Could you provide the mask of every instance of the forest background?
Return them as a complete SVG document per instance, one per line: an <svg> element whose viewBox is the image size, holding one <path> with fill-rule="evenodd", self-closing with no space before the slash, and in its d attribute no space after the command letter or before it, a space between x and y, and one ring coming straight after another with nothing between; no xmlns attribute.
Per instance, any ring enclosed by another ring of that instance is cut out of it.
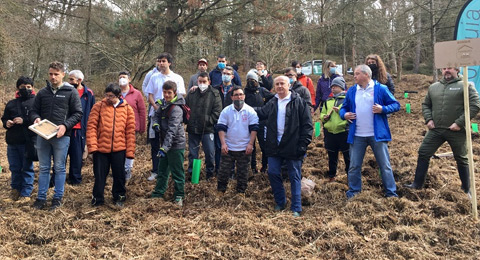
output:
<svg viewBox="0 0 480 260"><path fill-rule="evenodd" d="M41 88L46 77L48 64L55 59L64 62L68 69L79 69L86 74L87 84L116 80L119 71L127 69L132 73L133 84L139 87L144 75L153 67L156 56L163 51L171 52L175 57L174 70L188 80L188 76L196 71L196 61L200 58L208 58L210 70L216 65L215 57L219 54L225 54L230 62L235 61L242 71L248 71L258 59L266 60L269 71L278 72L293 60L331 59L343 65L344 73L347 68L363 63L366 55L377 52L384 60L390 73L399 78L406 73L416 73L438 76L433 64L433 46L435 42L453 40L456 17L466 1L458 0L290 0L169 0L163 1L129 0L2 0L0 7L0 82L10 85L21 75L32 76Z"/></svg>

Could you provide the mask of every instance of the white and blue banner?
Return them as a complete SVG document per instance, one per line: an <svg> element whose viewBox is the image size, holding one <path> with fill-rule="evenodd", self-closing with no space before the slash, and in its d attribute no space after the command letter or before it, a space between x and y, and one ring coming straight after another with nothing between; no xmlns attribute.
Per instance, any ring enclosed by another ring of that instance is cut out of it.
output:
<svg viewBox="0 0 480 260"><path fill-rule="evenodd" d="M480 0L468 0L463 7L460 12L457 18L455 29L455 34L454 36L456 40L470 39L475 38L480 38ZM480 92L480 66L469 66L468 69L468 80L475 83L476 90Z"/></svg>

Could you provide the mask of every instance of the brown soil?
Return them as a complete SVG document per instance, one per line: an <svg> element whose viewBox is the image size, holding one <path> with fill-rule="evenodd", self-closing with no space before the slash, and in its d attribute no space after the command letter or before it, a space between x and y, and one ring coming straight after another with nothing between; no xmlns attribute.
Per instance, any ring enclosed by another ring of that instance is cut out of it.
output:
<svg viewBox="0 0 480 260"><path fill-rule="evenodd" d="M54 212L33 210L30 203L22 205L8 201L10 189L6 144L2 141L0 163L4 168L0 178L0 240L2 244L0 255L2 259L203 259L480 259L480 225L472 220L470 201L460 189L460 183L453 158L432 159L425 190L416 191L406 190L401 185L411 182L416 164L417 150L426 132L420 107L431 77L417 75L405 75L395 89L403 109L389 118L393 136L390 146L391 159L400 198L388 200L382 196L382 188L375 160L369 148L363 170L363 192L350 201L345 201L346 175L340 162L337 182L328 183L322 174L328 169L322 137L316 138L311 145L303 167L303 175L317 182L314 194L304 202L302 217L293 219L289 210L278 213L273 211L273 199L267 175L257 174L249 184L246 198L234 196L233 185L222 199L214 195L215 183L202 180L199 185L187 184L185 205L181 210L172 204L172 186L165 200L148 198L155 184L146 180L151 166L149 159L149 146L145 145L145 136L138 141L133 177L128 186L128 201L122 210L110 204L111 178L106 189L107 205L96 208L89 206L93 184L92 164L88 163L84 168L84 182L79 186L66 185L64 205ZM474 158L477 162L480 155L479 134L474 134ZM403 97L404 90L416 90L419 94L410 94L408 100ZM405 105L411 103L411 114L405 113ZM445 144L438 152L451 151ZM1 130L0 137L4 141L5 130ZM289 184L285 182L288 198ZM37 191L36 181L33 198ZM2 112L5 104L0 104Z"/></svg>

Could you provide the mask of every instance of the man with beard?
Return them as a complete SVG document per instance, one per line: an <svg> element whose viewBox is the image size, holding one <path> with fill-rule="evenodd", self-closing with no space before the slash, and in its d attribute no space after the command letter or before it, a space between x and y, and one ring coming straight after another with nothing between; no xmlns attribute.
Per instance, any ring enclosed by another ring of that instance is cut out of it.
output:
<svg viewBox="0 0 480 260"><path fill-rule="evenodd" d="M443 78L429 87L427 95L422 105L422 111L428 131L419 149L414 182L404 187L415 189L421 189L424 185L429 165L430 158L445 141L449 143L455 158L461 182L461 187L464 192L468 194L470 190L469 175L469 168L467 154L465 126L464 104L463 77L458 74L459 68L448 67L442 69ZM474 118L480 109L480 102L478 94L475 88L470 84L468 88L469 94L469 103L470 117Z"/></svg>
<svg viewBox="0 0 480 260"><path fill-rule="evenodd" d="M247 74L247 83L245 89L245 103L252 107L262 107L275 95L265 88L260 86L259 77L255 70L250 70ZM262 151L262 166L260 170L262 172L266 172L268 162L267 158L264 154L265 134L265 120L259 121L259 127L257 135L259 142L260 147ZM251 164L252 172L257 174L256 153L256 147L254 144L254 149L252 153Z"/></svg>
<svg viewBox="0 0 480 260"><path fill-rule="evenodd" d="M216 127L218 132L221 143L221 152L222 156L221 160L220 169L218 175L218 183L217 190L221 195L226 191L233 164L235 163L237 171L237 184L236 191L240 194L244 194L247 187L248 165L253 148L258 128L258 117L253 108L244 103L245 95L241 88L235 87L231 92L233 103L222 110Z"/></svg>

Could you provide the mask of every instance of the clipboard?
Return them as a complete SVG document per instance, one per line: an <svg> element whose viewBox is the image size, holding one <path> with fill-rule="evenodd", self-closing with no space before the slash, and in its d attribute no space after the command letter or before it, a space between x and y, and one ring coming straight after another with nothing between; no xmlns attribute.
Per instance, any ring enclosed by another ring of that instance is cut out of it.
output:
<svg viewBox="0 0 480 260"><path fill-rule="evenodd" d="M48 120L47 119L43 119L38 123L32 125L28 127L29 129L37 134L43 138L47 140L51 139L52 137L56 136L57 132L58 132L57 125L56 125Z"/></svg>

